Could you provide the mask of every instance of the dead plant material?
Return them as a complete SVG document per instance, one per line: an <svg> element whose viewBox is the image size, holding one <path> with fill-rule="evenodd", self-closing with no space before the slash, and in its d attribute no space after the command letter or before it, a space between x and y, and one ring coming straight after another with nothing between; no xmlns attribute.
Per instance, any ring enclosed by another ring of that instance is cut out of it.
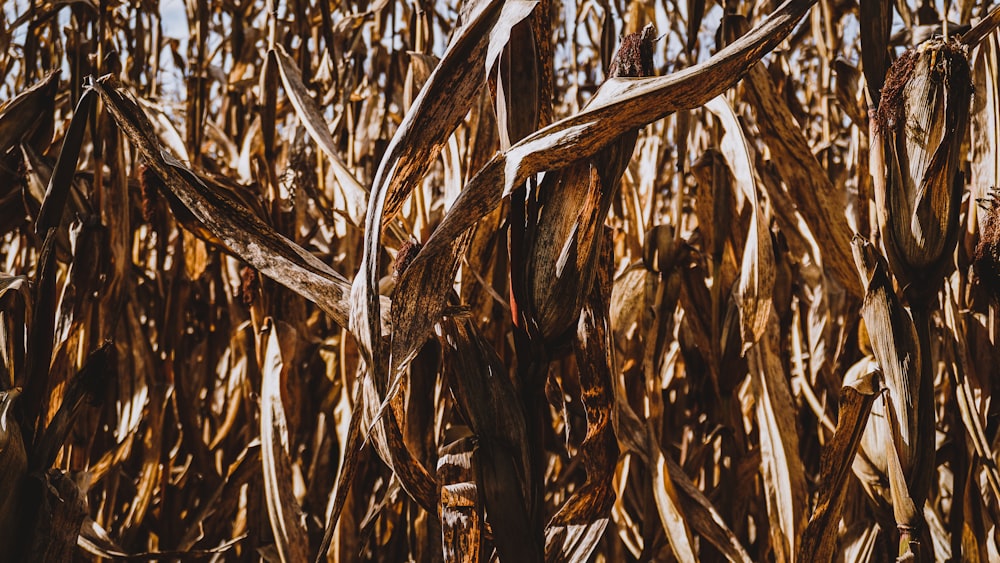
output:
<svg viewBox="0 0 1000 563"><path fill-rule="evenodd" d="M959 218L964 181L959 165L962 152L962 143L968 128L972 88L971 72L965 50L958 45L937 40L932 40L906 52L890 67L872 126L872 167L876 206L883 246L894 273L904 287L916 295L925 295L938 289L942 277L953 262L951 254L958 240Z"/></svg>
<svg viewBox="0 0 1000 563"><path fill-rule="evenodd" d="M348 2L195 1L186 12L174 2L51 2L8 0L0 24L0 560L449 561L806 561L985 560L999 552L1000 474L997 470L1000 308L1000 142L1000 10L978 2L946 2L947 15L915 0L643 3L472 0ZM892 62L895 30L904 38L931 37Z"/></svg>

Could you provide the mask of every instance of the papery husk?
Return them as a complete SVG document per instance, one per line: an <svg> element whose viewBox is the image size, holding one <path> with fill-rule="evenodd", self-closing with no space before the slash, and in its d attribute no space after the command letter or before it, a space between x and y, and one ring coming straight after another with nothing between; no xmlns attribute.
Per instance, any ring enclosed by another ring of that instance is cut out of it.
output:
<svg viewBox="0 0 1000 563"><path fill-rule="evenodd" d="M888 498L888 484L886 452L884 445L890 438L883 401L875 401L871 407L868 421L858 446L857 455L853 458L852 469L868 496L877 502L884 511L889 507L881 501ZM851 366L845 375L845 380L855 380L867 373L877 373L881 376L877 361L871 356L866 356Z"/></svg>
<svg viewBox="0 0 1000 563"><path fill-rule="evenodd" d="M866 491L883 514L886 505L891 506L893 518L900 535L899 552L901 557L928 557L933 547L918 540L925 533L923 511L935 465L935 418L932 373L927 364L930 360L929 319L925 301L913 306L913 317L902 305L890 281L886 261L868 241L856 236L852 244L857 268L866 292L861 309L875 358L883 374L887 392L882 401L877 401L861 444L861 450L870 466L855 463L856 474L859 468Z"/></svg>
<svg viewBox="0 0 1000 563"><path fill-rule="evenodd" d="M916 415L921 408L932 408L932 405L921 405L919 396L921 358L916 330L910 315L902 306L891 285L885 261L869 243L857 237L853 244L856 264L867 292L861 310L876 361L883 374L888 393L898 417L899 438L896 444L904 470L908 470L917 454L919 429ZM871 424L862 443L862 450L874 458L884 457L885 441L868 435L880 429L879 422ZM885 460L875 463L879 470L884 471L888 465Z"/></svg>
<svg viewBox="0 0 1000 563"><path fill-rule="evenodd" d="M528 302L522 309L526 329L548 340L561 336L574 326L593 279L602 239L600 230L636 144L638 130L632 130L611 143L592 159L581 161L562 170L547 173L538 188L535 202L529 202L529 209L534 207L537 214L528 213L526 268L522 274ZM617 54L610 66L609 77L644 77L653 75L652 53L656 30L649 24L641 32L625 36Z"/></svg>
<svg viewBox="0 0 1000 563"><path fill-rule="evenodd" d="M871 163L877 212L883 248L893 273L903 286L921 295L936 290L943 274L952 267L952 254L960 232L959 218L964 180L960 170L961 146L968 124L972 87L970 70L965 51L957 44L934 39L904 53L890 68L875 117L871 122Z"/></svg>

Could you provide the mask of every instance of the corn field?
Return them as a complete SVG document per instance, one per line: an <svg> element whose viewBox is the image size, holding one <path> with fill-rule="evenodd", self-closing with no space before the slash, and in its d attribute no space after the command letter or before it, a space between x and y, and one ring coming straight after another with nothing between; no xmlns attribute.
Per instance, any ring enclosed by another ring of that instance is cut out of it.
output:
<svg viewBox="0 0 1000 563"><path fill-rule="evenodd" d="M311 562L332 561L998 561L1000 555L1000 371L1000 4L973 0L504 0L75 0L6 0L0 28L0 561L178 560Z"/></svg>

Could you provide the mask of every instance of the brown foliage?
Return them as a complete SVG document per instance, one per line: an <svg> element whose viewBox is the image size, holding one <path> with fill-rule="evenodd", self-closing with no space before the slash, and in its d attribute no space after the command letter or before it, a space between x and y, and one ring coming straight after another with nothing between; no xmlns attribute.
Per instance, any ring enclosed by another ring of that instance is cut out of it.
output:
<svg viewBox="0 0 1000 563"><path fill-rule="evenodd" d="M70 2L11 0L0 24L0 560L180 559L313 561L679 561L986 560L996 554L1000 504L997 409L1000 156L1000 11L972 1L946 2L950 26L922 2L552 2L548 0L470 0L466 2ZM959 37L931 37L940 29L961 29Z"/></svg>

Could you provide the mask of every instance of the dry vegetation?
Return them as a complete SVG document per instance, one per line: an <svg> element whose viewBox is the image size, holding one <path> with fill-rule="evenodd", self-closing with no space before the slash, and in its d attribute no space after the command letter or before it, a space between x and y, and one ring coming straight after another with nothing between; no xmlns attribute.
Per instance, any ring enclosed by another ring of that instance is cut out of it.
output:
<svg viewBox="0 0 1000 563"><path fill-rule="evenodd" d="M975 0L599 1L506 0L337 2L234 0L188 1L186 26L165 27L166 1L5 1L0 36L0 351L0 560L61 561L105 558L300 561L630 561L787 561L998 560L1000 556L1000 403L997 297L1000 287L1000 51L993 5Z"/></svg>

